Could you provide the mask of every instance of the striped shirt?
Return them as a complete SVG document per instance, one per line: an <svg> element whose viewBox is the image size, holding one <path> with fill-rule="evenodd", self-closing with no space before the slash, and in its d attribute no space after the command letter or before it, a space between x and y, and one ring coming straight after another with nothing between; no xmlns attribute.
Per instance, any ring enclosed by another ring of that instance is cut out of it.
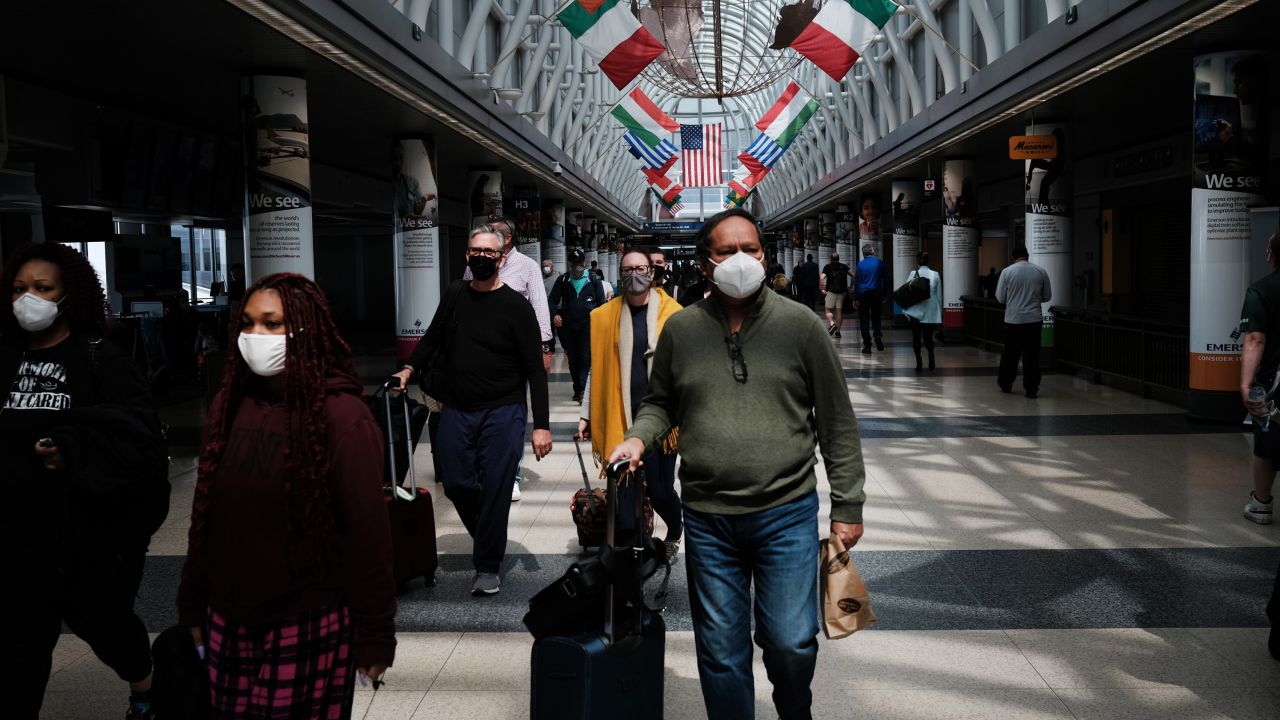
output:
<svg viewBox="0 0 1280 720"><path fill-rule="evenodd" d="M523 295L532 305L539 324L542 342L550 342L552 336L550 316L541 266L530 257L522 254L513 247L499 271L500 281ZM474 278L469 267L464 271L463 280L469 282Z"/></svg>

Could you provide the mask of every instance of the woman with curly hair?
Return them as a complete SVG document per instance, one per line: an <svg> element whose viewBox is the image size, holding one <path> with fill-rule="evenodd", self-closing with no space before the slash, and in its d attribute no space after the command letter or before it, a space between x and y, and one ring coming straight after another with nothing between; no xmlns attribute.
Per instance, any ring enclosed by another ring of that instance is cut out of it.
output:
<svg viewBox="0 0 1280 720"><path fill-rule="evenodd" d="M331 720L350 717L356 676L377 682L394 657L394 587L390 530L381 486L384 440L365 403L347 343L339 336L319 286L301 275L276 273L247 288L237 340L220 390L211 407L206 443L200 458L186 561L178 597L179 622L191 629L196 648L207 657L214 717Z"/></svg>
<svg viewBox="0 0 1280 720"><path fill-rule="evenodd" d="M0 595L0 665L10 682L4 717L35 720L39 713L63 622L132 688L127 719L150 719L151 657L146 628L133 609L151 535L164 519L168 501L167 452L147 384L131 357L105 339L112 316L93 266L78 252L55 242L25 246L4 266L2 283L11 291L11 304L0 305L0 383L6 383L0 403L0 560L11 587Z"/></svg>

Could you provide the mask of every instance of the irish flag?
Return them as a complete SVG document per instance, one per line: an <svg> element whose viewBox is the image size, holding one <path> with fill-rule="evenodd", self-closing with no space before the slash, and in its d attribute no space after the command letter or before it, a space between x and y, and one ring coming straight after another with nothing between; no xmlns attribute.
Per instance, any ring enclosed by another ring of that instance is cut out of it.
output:
<svg viewBox="0 0 1280 720"><path fill-rule="evenodd" d="M781 96L755 126L778 146L784 150L793 142L807 121L818 110L818 104L804 92L800 88L793 80L788 85ZM845 0L828 0L828 6L832 4L841 4Z"/></svg>
<svg viewBox="0 0 1280 720"><path fill-rule="evenodd" d="M619 89L623 88L665 49L640 23L631 12L629 3L618 0L575 0L557 15L559 20L581 44L586 52Z"/></svg>
<svg viewBox="0 0 1280 720"><path fill-rule="evenodd" d="M617 120L650 148L657 148L666 137L679 129L679 124L666 114L637 87L625 96L610 112Z"/></svg>
<svg viewBox="0 0 1280 720"><path fill-rule="evenodd" d="M807 27L789 45L807 58L838 82L844 78L875 35L891 18L898 6L890 0L826 0L822 8Z"/></svg>

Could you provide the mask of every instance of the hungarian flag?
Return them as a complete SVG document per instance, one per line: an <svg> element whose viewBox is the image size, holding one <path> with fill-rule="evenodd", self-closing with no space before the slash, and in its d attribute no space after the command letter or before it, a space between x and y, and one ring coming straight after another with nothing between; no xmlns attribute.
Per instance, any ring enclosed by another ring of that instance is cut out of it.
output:
<svg viewBox="0 0 1280 720"><path fill-rule="evenodd" d="M807 58L838 82L844 78L875 35L885 26L899 6L890 0L827 0L812 21L791 41L790 46Z"/></svg>
<svg viewBox="0 0 1280 720"><path fill-rule="evenodd" d="M665 49L657 39L643 27L632 13L629 4L620 0L575 0L558 14L558 18L600 68L619 89L623 88Z"/></svg>
<svg viewBox="0 0 1280 720"><path fill-rule="evenodd" d="M679 130L679 124L666 114L637 87L625 96L610 112L629 132L652 148L658 147L669 134Z"/></svg>
<svg viewBox="0 0 1280 720"><path fill-rule="evenodd" d="M721 124L693 125L682 125L680 126L681 136L681 157L684 182L690 187L707 187L723 185L721 169Z"/></svg>
<svg viewBox="0 0 1280 720"><path fill-rule="evenodd" d="M677 157L678 151L675 145L669 140L663 140L655 147L651 147L637 137L631 132L626 132L623 137L631 154L638 159L647 167L660 170L659 172L666 173L675 162Z"/></svg>
<svg viewBox="0 0 1280 720"><path fill-rule="evenodd" d="M786 88L781 96L755 126L783 151L793 142L807 121L818 110L818 104L800 89L799 85L792 80ZM830 0L829 4L841 4L845 0Z"/></svg>

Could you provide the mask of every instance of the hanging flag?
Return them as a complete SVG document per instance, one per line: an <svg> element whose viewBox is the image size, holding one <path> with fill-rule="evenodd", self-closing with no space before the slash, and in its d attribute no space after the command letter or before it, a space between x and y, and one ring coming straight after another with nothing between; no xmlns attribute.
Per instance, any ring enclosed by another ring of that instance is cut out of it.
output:
<svg viewBox="0 0 1280 720"><path fill-rule="evenodd" d="M890 0L827 0L812 21L790 42L790 46L817 66L838 82L844 78L874 37L887 23L899 6Z"/></svg>
<svg viewBox="0 0 1280 720"><path fill-rule="evenodd" d="M683 172L683 182L689 187L719 186L723 184L720 158L721 152L721 124L708 124L706 125L681 125L681 156Z"/></svg>
<svg viewBox="0 0 1280 720"><path fill-rule="evenodd" d="M671 133L676 132L679 128L679 124L666 114L637 87L629 93L612 109L611 114L638 139L651 148L656 147Z"/></svg>
<svg viewBox="0 0 1280 720"><path fill-rule="evenodd" d="M783 154L784 149L762 132L748 147L744 152L738 155L738 160L754 174L761 173L771 168Z"/></svg>
<svg viewBox="0 0 1280 720"><path fill-rule="evenodd" d="M784 150L793 142L807 121L818 110L818 104L804 92L800 88L793 80L786 88L781 96L755 126L766 136ZM831 4L841 3L845 0L831 0Z"/></svg>
<svg viewBox="0 0 1280 720"><path fill-rule="evenodd" d="M678 151L675 145L669 140L663 140L655 147L651 147L641 140L633 132L626 132L623 137L628 146L630 153L641 161L646 167L655 168L661 168L661 172L666 172L675 161Z"/></svg>
<svg viewBox="0 0 1280 720"><path fill-rule="evenodd" d="M754 188L764 177L769 172L768 168L755 172L751 171L745 164L736 170L733 177L728 184L731 193L735 193L744 197L750 193Z"/></svg>
<svg viewBox="0 0 1280 720"><path fill-rule="evenodd" d="M577 40L618 89L623 88L665 49L651 33L645 29L631 12L630 4L619 0L575 0L556 16Z"/></svg>

